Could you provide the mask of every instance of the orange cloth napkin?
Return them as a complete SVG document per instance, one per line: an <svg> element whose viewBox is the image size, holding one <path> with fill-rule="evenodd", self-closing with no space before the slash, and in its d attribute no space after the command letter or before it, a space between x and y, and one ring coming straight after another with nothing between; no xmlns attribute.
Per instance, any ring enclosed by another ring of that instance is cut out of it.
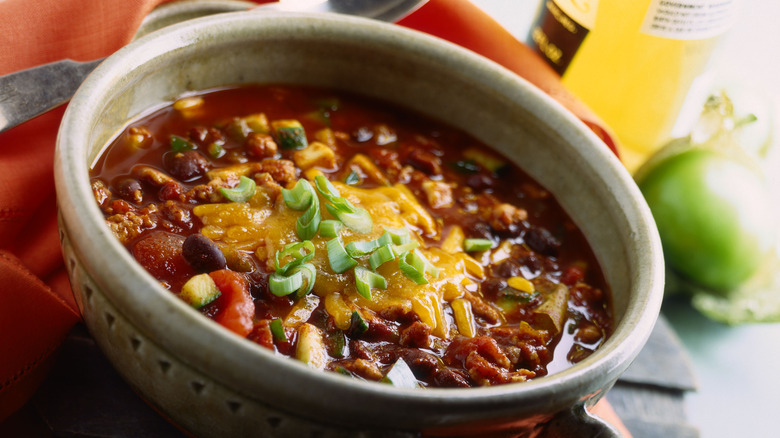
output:
<svg viewBox="0 0 780 438"><path fill-rule="evenodd" d="M0 392L0 421L19 409L35 391L51 365L53 355L71 328L80 318L69 285L61 254L56 219L56 204L53 176L53 153L58 125L64 110L59 108L15 128L0 134L0 286ZM0 75L67 58L82 61L106 57L129 42L145 16L155 7L170 0L41 0L32 5L26 0L0 0ZM606 126L587 108L563 88L557 76L530 48L520 43L490 17L467 0L430 0L427 4L399 24L445 38L493 59L526 78L560 102L588 125L614 150L614 143ZM596 409L622 428L621 423L607 404L600 403Z"/></svg>

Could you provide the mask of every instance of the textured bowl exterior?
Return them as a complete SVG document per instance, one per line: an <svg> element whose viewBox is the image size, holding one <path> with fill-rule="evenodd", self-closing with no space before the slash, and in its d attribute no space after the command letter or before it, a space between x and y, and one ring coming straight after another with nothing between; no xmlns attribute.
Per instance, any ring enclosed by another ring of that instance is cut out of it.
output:
<svg viewBox="0 0 780 438"><path fill-rule="evenodd" d="M76 298L91 334L118 371L149 403L180 426L198 436L340 437L357 436L479 435L488 430L513 429L534 437L544 421L566 431L576 426L585 437L606 429L587 415L584 408L593 404L609 389L642 348L658 316L663 290L663 262L660 244L651 215L631 177L606 147L581 123L551 99L510 72L470 52L427 35L374 21L340 16L238 12L189 21L141 38L107 59L83 84L66 111L58 139L55 170L63 250ZM294 360L282 358L217 326L158 285L132 258L107 228L91 192L88 171L96 156L129 120L186 92L219 86L254 82L307 84L342 89L388 100L455 125L506 154L553 193L583 231L596 252L612 290L617 330L602 348L571 369L524 383L484 388L408 390L313 370Z"/></svg>

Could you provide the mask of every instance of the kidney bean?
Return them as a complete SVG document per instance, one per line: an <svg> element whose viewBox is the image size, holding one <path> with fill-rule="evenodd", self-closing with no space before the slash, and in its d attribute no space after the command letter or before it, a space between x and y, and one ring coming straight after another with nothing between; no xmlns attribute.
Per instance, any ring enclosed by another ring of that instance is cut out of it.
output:
<svg viewBox="0 0 780 438"><path fill-rule="evenodd" d="M435 374L434 381L436 386L443 387L457 387L466 388L472 386L469 382L468 377L461 371L448 368L444 368Z"/></svg>
<svg viewBox="0 0 780 438"><path fill-rule="evenodd" d="M210 272L226 268L226 263L225 257L219 247L211 240L201 234L192 234L186 238L182 246L182 254L189 264L198 272Z"/></svg>
<svg viewBox="0 0 780 438"><path fill-rule="evenodd" d="M133 178L126 178L119 181L116 185L117 195L126 200L139 205L143 200L143 190L139 181Z"/></svg>
<svg viewBox="0 0 780 438"><path fill-rule="evenodd" d="M466 177L465 182L467 186L479 191L490 189L496 187L498 180L494 177L488 174L484 173L476 173Z"/></svg>
<svg viewBox="0 0 780 438"><path fill-rule="evenodd" d="M429 175L440 175L442 172L442 168L441 159L433 153L423 149L412 149L406 157L405 162L413 167L426 173Z"/></svg>
<svg viewBox="0 0 780 438"><path fill-rule="evenodd" d="M189 150L182 153L176 153L166 160L166 170L174 177L182 181L190 181L202 176L210 169L211 165L209 160L196 151Z"/></svg>

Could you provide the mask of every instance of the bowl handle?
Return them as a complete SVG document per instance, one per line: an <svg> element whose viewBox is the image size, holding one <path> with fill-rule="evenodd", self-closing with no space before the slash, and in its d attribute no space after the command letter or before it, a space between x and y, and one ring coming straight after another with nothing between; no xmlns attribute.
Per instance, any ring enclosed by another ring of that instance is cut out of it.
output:
<svg viewBox="0 0 780 438"><path fill-rule="evenodd" d="M590 413L585 407L585 403L579 403L569 410L560 412L549 422L548 422L543 435L544 438L560 438L577 436L599 438L624 438L622 434L610 424L601 418Z"/></svg>

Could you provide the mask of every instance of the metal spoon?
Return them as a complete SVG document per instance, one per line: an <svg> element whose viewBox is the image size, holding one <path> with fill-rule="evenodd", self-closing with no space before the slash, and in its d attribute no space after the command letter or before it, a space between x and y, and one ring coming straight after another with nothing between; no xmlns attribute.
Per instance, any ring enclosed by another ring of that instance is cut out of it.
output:
<svg viewBox="0 0 780 438"><path fill-rule="evenodd" d="M103 59L85 62L78 62L67 59L13 73L0 77L0 133L61 105L69 100L89 73L101 63ZM297 12L338 13L365 17L383 21L394 22L414 11L428 0L283 0L278 2L257 6L256 10L267 10ZM244 2L234 2L233 6L226 6L226 3L208 2L202 2L202 8L195 13L181 14L186 19L217 13L249 8ZM168 17L160 21L164 26L183 19L181 17ZM237 8L236 3L242 3Z"/></svg>

